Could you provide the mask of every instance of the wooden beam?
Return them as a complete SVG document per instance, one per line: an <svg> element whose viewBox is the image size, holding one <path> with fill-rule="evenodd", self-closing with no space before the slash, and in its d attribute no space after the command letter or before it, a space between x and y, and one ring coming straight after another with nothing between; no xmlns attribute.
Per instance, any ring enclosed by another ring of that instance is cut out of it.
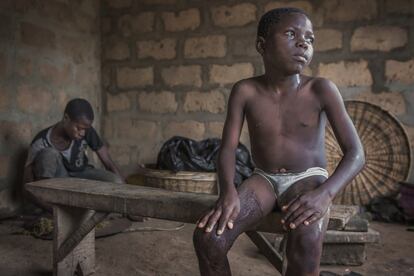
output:
<svg viewBox="0 0 414 276"><path fill-rule="evenodd" d="M26 189L39 199L52 204L57 204L95 210L99 212L111 212L163 219L183 222L188 223L195 223L205 211L213 205L217 199L217 195L177 192L154 188L124 184L118 184L106 182L73 178L55 178L30 183L26 184ZM357 212L357 208L350 206L340 206L334 205L331 210L330 219L328 229L333 230L340 230L344 228L348 220ZM283 231L280 221L281 217L280 213L275 212L270 214L256 230L266 232L274 232L278 233Z"/></svg>

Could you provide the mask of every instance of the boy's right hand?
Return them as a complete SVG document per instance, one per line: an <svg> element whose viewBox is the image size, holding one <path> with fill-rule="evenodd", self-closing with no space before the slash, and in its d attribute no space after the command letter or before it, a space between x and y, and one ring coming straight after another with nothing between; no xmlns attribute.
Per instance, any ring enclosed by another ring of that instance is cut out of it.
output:
<svg viewBox="0 0 414 276"><path fill-rule="evenodd" d="M229 192L227 192L220 196L216 203L215 207L207 212L198 222L197 227L201 228L205 227L205 232L211 232L218 221L217 235L221 235L224 231L226 226L230 229L232 229L235 221L240 211L240 202L238 194L236 190Z"/></svg>

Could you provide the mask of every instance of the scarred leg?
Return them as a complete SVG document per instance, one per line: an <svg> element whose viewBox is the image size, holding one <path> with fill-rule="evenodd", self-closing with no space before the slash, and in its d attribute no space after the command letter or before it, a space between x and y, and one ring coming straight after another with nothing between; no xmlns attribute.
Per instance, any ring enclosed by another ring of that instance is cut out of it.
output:
<svg viewBox="0 0 414 276"><path fill-rule="evenodd" d="M225 275L231 275L227 254L237 237L242 233L252 228L264 217L272 210L275 204L276 200L273 189L270 186L261 176L254 175L243 183L238 191L240 199L240 212L234 223L233 229L226 229L221 236L216 235L217 225L211 232L207 233L202 229L196 228L193 238L194 245L199 262L199 266L201 275L212 275L216 276Z"/></svg>

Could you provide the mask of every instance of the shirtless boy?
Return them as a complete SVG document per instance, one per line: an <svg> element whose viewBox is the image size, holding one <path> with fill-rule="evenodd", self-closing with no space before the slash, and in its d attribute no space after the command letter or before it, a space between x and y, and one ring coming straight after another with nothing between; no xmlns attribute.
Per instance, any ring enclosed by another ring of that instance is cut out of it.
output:
<svg viewBox="0 0 414 276"><path fill-rule="evenodd" d="M25 183L42 179L60 177L74 177L104 181L120 183L124 182L122 175L110 157L107 147L104 145L96 131L92 126L94 118L93 110L89 102L83 99L78 98L69 101L65 108L64 114L62 120L38 133L32 141L25 167ZM107 170L95 168L88 164L88 159L85 152L88 146L96 153ZM39 201L28 193L29 198L42 208L50 211L51 207Z"/></svg>
<svg viewBox="0 0 414 276"><path fill-rule="evenodd" d="M230 95L218 163L218 172L220 187L220 195L216 205L201 218L194 233L194 244L199 261L201 275L231 275L227 254L236 238L242 233L252 228L277 205L282 209L283 215L282 223L287 231L286 256L287 265L284 274L289 276L318 275L323 239L329 216L329 208L334 197L364 166L364 153L360 140L344 106L342 98L335 84L326 79L310 77L300 74L312 59L314 36L311 21L302 10L291 8L282 8L268 11L259 22L256 47L263 59L265 70L264 75L242 80L235 84ZM257 167L252 176L248 179L236 190L233 183L235 168L235 153L244 119L247 121L251 143L252 157ZM324 145L325 129L327 119L331 125L344 154L335 171L329 176L325 169L326 165Z"/></svg>

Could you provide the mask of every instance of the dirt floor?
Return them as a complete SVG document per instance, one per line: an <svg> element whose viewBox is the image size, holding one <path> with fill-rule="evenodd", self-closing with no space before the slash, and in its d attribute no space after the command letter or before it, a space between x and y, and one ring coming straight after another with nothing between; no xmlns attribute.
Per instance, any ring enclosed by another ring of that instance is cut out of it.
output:
<svg viewBox="0 0 414 276"><path fill-rule="evenodd" d="M157 227L169 229L173 229L180 225L179 223L150 219L143 222L136 222L131 226L142 230L137 232L122 233L96 240L96 275L102 276L151 275L199 275L196 257L192 245L192 233L194 225L185 224L181 230L165 231L145 231L146 227ZM405 276L414 275L414 232L407 231L404 225L389 224L374 222L370 225L381 233L381 243L368 246L366 263L362 266L351 267L341 266L323 266L322 270L344 275L354 272L364 275ZM50 276L52 267L52 242L48 240L37 239L29 235L17 234L22 232L21 221L17 218L0 221L0 276ZM233 275L248 276L256 276L279 275L276 271L259 252L246 236L242 236L236 243L229 255Z"/></svg>

